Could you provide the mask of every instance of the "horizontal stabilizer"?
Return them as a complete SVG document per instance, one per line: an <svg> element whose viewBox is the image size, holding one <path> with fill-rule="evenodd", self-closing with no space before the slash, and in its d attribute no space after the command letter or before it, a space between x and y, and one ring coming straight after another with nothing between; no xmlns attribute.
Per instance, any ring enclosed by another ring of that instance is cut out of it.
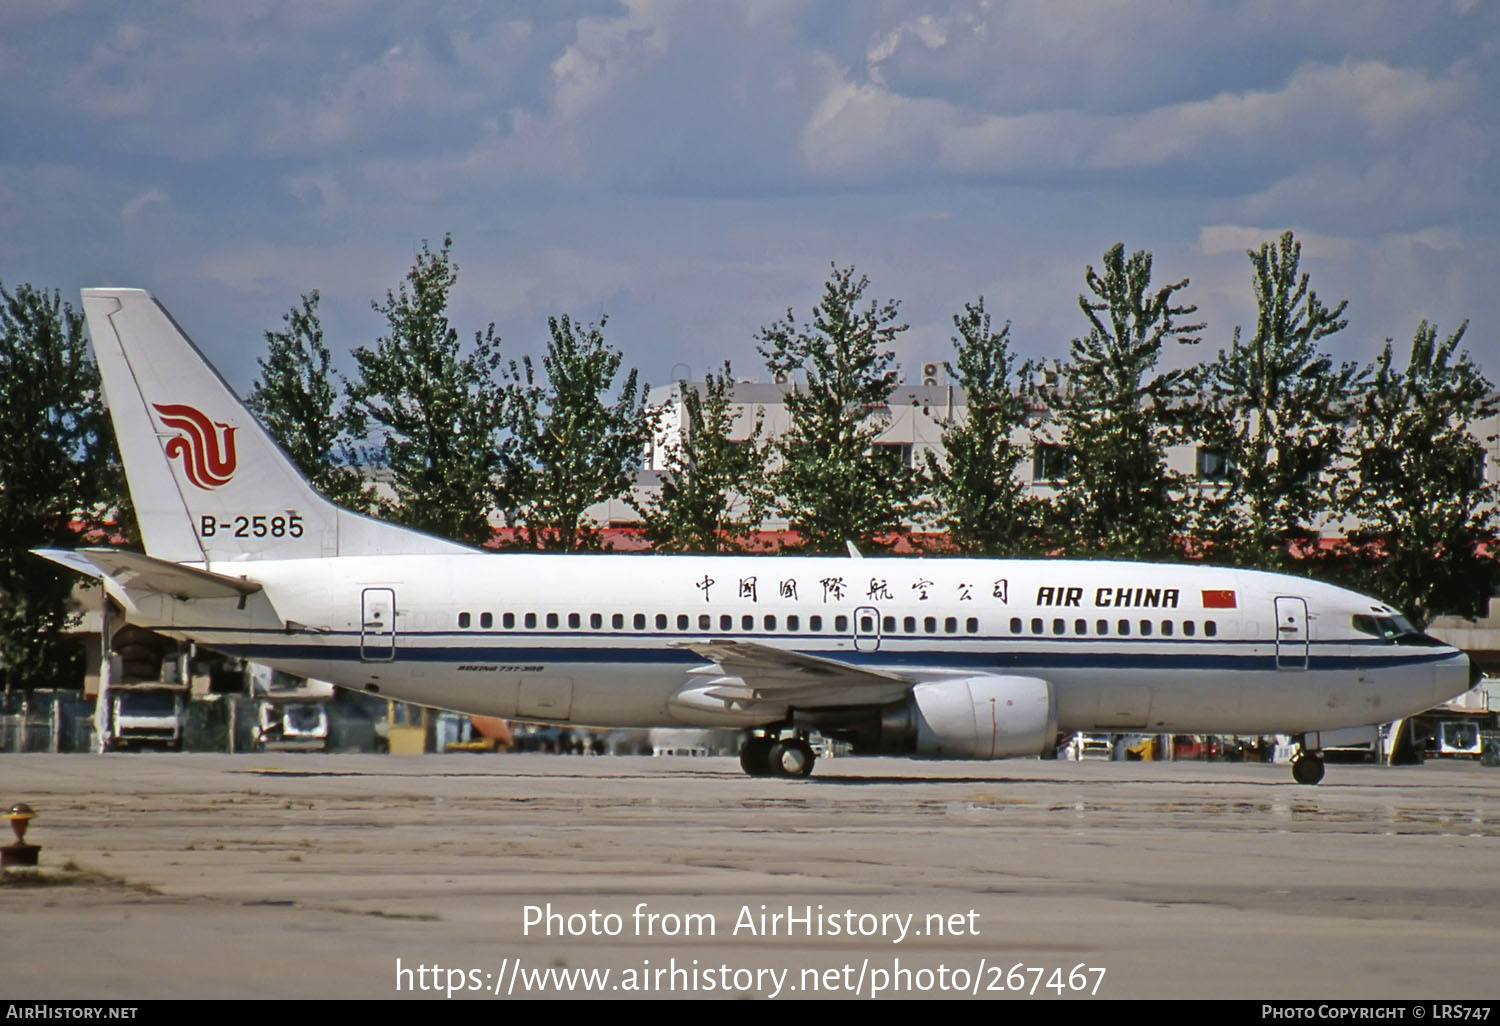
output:
<svg viewBox="0 0 1500 1026"><path fill-rule="evenodd" d="M243 598L261 590L260 583L243 578L228 576L178 564L139 553L117 549L91 548L79 550L36 549L34 554L93 578L105 580L129 594L161 594L182 600L213 598Z"/></svg>

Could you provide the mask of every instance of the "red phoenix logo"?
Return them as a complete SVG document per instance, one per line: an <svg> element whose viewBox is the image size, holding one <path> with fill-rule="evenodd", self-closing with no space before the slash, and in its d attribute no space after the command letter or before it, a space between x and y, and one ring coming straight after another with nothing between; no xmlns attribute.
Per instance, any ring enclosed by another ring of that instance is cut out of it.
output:
<svg viewBox="0 0 1500 1026"><path fill-rule="evenodd" d="M237 466L234 435L237 429L226 424L213 422L197 408L181 404L152 404L165 427L183 432L167 441L164 454L170 459L181 457L185 472L193 485L206 490L217 488L229 482Z"/></svg>

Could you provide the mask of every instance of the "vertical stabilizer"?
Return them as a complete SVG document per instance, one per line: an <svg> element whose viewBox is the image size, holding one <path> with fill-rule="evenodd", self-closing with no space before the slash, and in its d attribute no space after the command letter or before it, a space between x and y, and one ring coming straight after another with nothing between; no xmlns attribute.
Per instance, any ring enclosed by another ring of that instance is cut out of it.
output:
<svg viewBox="0 0 1500 1026"><path fill-rule="evenodd" d="M211 563L226 560L312 558L340 555L417 554L470 551L466 546L339 509L319 495L150 293L133 289L84 289L83 306L145 547L149 555L178 562Z"/></svg>

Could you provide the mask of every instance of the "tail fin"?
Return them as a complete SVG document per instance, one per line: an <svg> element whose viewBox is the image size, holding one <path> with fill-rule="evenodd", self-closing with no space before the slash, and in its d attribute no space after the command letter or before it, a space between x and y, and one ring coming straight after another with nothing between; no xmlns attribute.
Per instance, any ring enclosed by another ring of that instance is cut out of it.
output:
<svg viewBox="0 0 1500 1026"><path fill-rule="evenodd" d="M145 547L150 555L175 562L307 558L341 555L424 554L471 551L465 546L340 509L317 493L152 295L140 289L83 289L84 310Z"/></svg>

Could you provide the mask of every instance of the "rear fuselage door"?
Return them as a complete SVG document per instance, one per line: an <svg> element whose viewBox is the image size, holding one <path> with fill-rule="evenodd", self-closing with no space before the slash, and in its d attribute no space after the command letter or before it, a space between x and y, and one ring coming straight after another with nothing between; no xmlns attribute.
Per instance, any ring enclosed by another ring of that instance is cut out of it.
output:
<svg viewBox="0 0 1500 1026"><path fill-rule="evenodd" d="M362 592L362 612L360 642L360 658L366 662L394 661L396 644L396 609L393 588L365 588Z"/></svg>
<svg viewBox="0 0 1500 1026"><path fill-rule="evenodd" d="M1308 666L1309 642L1308 617L1306 601L1299 597L1277 596L1275 600L1276 622L1276 665L1279 670L1306 670Z"/></svg>

